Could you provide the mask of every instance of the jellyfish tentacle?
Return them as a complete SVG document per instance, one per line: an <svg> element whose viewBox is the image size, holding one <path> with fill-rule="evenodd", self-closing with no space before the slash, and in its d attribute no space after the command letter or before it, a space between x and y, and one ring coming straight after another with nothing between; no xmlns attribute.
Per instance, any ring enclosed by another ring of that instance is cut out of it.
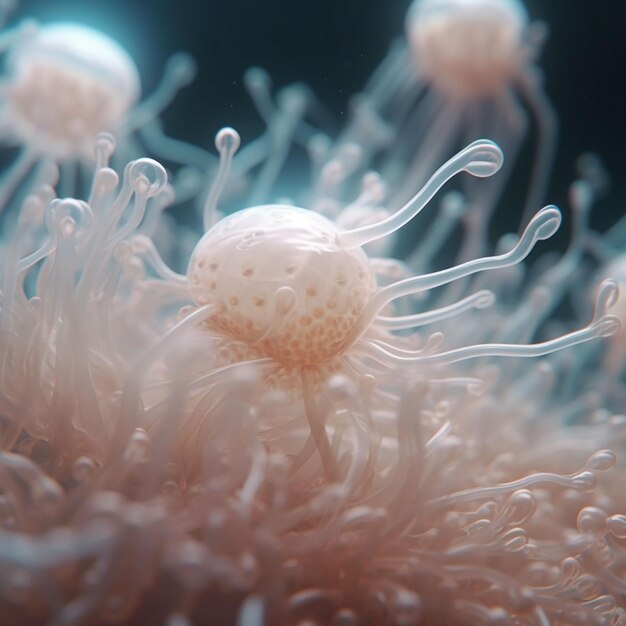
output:
<svg viewBox="0 0 626 626"><path fill-rule="evenodd" d="M492 176L499 170L503 162L503 157L502 153L496 144L487 140L478 140L469 145L437 170L423 187L407 204L383 221L370 225L344 232L338 235L339 242L345 247L358 247L393 233L414 218L424 208L447 181L454 176L463 171L480 178Z"/></svg>
<svg viewBox="0 0 626 626"><path fill-rule="evenodd" d="M476 259L448 269L399 281L381 289L373 296L364 308L358 321L344 343L344 347L351 345L369 326L382 309L390 302L399 298L435 288L476 273L488 270L508 267L518 263L528 256L538 241L550 238L560 226L561 220L561 214L557 207L550 205L538 212L530 223L513 249L508 252L495 256Z"/></svg>
<svg viewBox="0 0 626 626"><path fill-rule="evenodd" d="M400 330L413 328L445 320L472 309L483 309L492 305L495 300L495 296L493 292L489 290L481 290L455 303L436 309L421 313L411 315L394 317L381 316L377 316L375 320L376 325L391 330Z"/></svg>
<svg viewBox="0 0 626 626"><path fill-rule="evenodd" d="M215 223L217 204L229 179L233 158L240 146L240 137L236 130L229 127L225 127L218 132L215 139L215 144L220 156L218 171L203 208L203 225L205 233Z"/></svg>

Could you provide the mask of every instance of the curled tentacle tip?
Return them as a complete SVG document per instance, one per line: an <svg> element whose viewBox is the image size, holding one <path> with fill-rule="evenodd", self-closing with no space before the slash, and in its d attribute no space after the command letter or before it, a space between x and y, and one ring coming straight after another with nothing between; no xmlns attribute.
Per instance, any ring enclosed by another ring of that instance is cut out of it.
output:
<svg viewBox="0 0 626 626"><path fill-rule="evenodd" d="M438 331L431 334L426 341L424 348L424 353L429 354L434 353L440 347L443 342L444 338L444 333Z"/></svg>
<svg viewBox="0 0 626 626"><path fill-rule="evenodd" d="M371 374L364 374L360 381L361 383L360 388L361 392L365 394L369 394L373 392L376 388L378 384L375 376Z"/></svg>
<svg viewBox="0 0 626 626"><path fill-rule="evenodd" d="M497 144L488 140L478 140L469 145L466 149L466 154L469 160L467 164L463 169L467 172L476 177L484 178L492 176L499 171L503 164L504 160L504 156L502 151Z"/></svg>
<svg viewBox="0 0 626 626"><path fill-rule="evenodd" d="M254 66L247 69L244 74L243 79L245 86L250 90L257 91L255 90L269 88L271 81L270 77L267 71L260 67Z"/></svg>
<svg viewBox="0 0 626 626"><path fill-rule="evenodd" d="M590 470L607 471L613 468L616 463L616 455L611 449L604 449L596 452L590 457L585 467Z"/></svg>
<svg viewBox="0 0 626 626"><path fill-rule="evenodd" d="M597 481L596 477L591 471L585 470L576 475L572 477L572 484L575 489L585 492L586 491L592 491L596 487Z"/></svg>
<svg viewBox="0 0 626 626"><path fill-rule="evenodd" d="M104 167L98 171L96 176L95 181L100 189L105 192L116 188L119 182L119 177L117 173L112 169L108 167Z"/></svg>
<svg viewBox="0 0 626 626"><path fill-rule="evenodd" d="M602 317L592 324L591 328L595 337L600 338L608 338L618 333L621 327L621 324L618 318L614 316L607 315Z"/></svg>
<svg viewBox="0 0 626 626"><path fill-rule="evenodd" d="M187 85L193 81L197 73L197 64L193 56L185 52L178 52L171 56L168 62L168 71L180 86Z"/></svg>
<svg viewBox="0 0 626 626"><path fill-rule="evenodd" d="M542 209L534 216L527 229L535 229L535 236L537 240L545 240L550 238L556 233L560 226L562 221L562 216L560 211L556 206L550 205Z"/></svg>
<svg viewBox="0 0 626 626"><path fill-rule="evenodd" d="M128 179L136 191L136 192L150 197L154 197L164 188L167 183L167 173L164 167L155 160L147 158L142 158L132 162L129 166L128 171Z"/></svg>
<svg viewBox="0 0 626 626"><path fill-rule="evenodd" d="M495 295L492 291L488 290L483 290L476 293L475 296L474 307L477 309L483 309L487 308L491 306L495 303L496 299Z"/></svg>
<svg viewBox="0 0 626 626"><path fill-rule="evenodd" d="M620 514L616 514L611 516L607 519L607 526L612 535L620 539L626 538L626 516Z"/></svg>
<svg viewBox="0 0 626 626"><path fill-rule="evenodd" d="M277 99L279 106L282 111L290 113L294 115L302 115L312 98L311 92L306 85L300 84L294 84L286 87L279 92Z"/></svg>
<svg viewBox="0 0 626 626"><path fill-rule="evenodd" d="M95 148L97 152L104 151L110 155L115 151L116 145L116 139L112 133L103 131L98 133L96 137Z"/></svg>
<svg viewBox="0 0 626 626"><path fill-rule="evenodd" d="M602 315L617 303L620 293L620 289L616 280L610 278L603 281L598 290L597 299L597 315Z"/></svg>
<svg viewBox="0 0 626 626"><path fill-rule="evenodd" d="M54 231L59 237L66 239L77 237L88 231L93 224L93 213L88 205L81 201L70 198L63 199L54 199L49 205L46 217L46 221L49 229Z"/></svg>
<svg viewBox="0 0 626 626"><path fill-rule="evenodd" d="M236 153L240 145L241 141L239 133L233 127L224 127L217 132L215 139L215 144L216 148L220 154L224 153L231 156Z"/></svg>

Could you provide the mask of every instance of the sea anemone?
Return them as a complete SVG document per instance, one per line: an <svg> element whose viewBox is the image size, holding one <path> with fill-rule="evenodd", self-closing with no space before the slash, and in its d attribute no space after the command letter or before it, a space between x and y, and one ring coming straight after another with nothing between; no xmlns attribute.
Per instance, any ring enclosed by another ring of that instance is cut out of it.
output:
<svg viewBox="0 0 626 626"><path fill-rule="evenodd" d="M313 212L287 206L254 207L225 218L207 231L191 257L188 278L166 268L147 233L172 194L164 168L148 158L129 163L121 181L109 166L113 137L101 134L96 145L97 167L89 200L56 199L48 186L26 202L7 254L0 325L3 345L1 377L3 514L3 607L8 623L80 623L96 618L105 624L146 619L157 607L175 623L210 619L210 606L219 606L215 623L300 623L307 618L339 623L427 623L433 619L482 624L510 620L587 619L595 612L617 622L619 586L612 578L617 556L603 556L624 532L610 487L593 492L598 474L614 465L614 454L604 449L606 436L583 437L584 427L556 436L554 422L536 425L513 399L524 390L546 394L532 367L517 379L493 381L479 368L456 370L453 363L480 357L541 355L616 331L616 319L606 315L617 294L610 280L601 286L592 323L582 330L535 345L477 345L440 350L441 336L397 335L399 331L437 322L492 303L494 294L484 291L438 309L395 318L390 302L479 271L516 264L558 227L560 214L553 206L541 210L512 249L500 255L377 288L375 267L360 246L401 226L420 210L449 177L461 171L484 177L498 170L503 155L490 141L473 143L439 170L407 206L381 222L348 231ZM223 159L231 158L238 136L229 128L217 136ZM548 436L555 437L549 463L532 449ZM570 515L548 513L556 498L568 497ZM593 565L601 555L607 566L598 574ZM507 413L502 432L496 427L503 409Z"/></svg>
<svg viewBox="0 0 626 626"><path fill-rule="evenodd" d="M175 199L167 169L151 158L133 159L119 175L112 164L117 142L110 133L98 133L87 161L96 164L90 191L84 199L57 197L55 165L32 184L0 251L0 624L11 626L113 624L354 626L358 625L553 626L626 625L626 503L623 494L626 419L623 415L623 311L621 258L586 223L595 195L588 175L573 183L570 204L574 219L570 246L561 257L532 250L559 228L562 213L552 205L539 210L520 235L504 235L492 254L433 271L432 266L450 255L444 247L460 217L479 208L481 179L445 196L438 214L405 262L379 255L385 242L417 216L452 177L483 179L502 175L503 153L493 141L477 138L422 182L409 167L404 175L414 197L398 204L384 166L398 156L355 143L354 126L332 143L303 119L310 93L294 85L263 109L271 123L267 133L241 150L238 132L225 127L215 137L220 161L202 200L204 234L195 238L185 274L166 265L155 241L163 237L163 212ZM307 146L314 160L312 184L299 195L302 206L268 201L292 142ZM488 217L462 234L465 253L485 246ZM268 94L267 75L255 69L246 76L252 95L261 100ZM466 1L445 5L463 11L477 4L479 25L489 7L517 4ZM225 197L249 197L249 208L221 217ZM169 243L175 246L187 227L169 220ZM579 330L571 330L583 315L592 320ZM620 225L605 241L619 241Z"/></svg>

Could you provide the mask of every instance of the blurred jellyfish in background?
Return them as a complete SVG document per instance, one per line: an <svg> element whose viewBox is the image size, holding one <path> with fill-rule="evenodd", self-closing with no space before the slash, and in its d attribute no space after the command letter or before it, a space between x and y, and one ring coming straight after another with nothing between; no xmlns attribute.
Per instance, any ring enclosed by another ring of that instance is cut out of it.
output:
<svg viewBox="0 0 626 626"><path fill-rule="evenodd" d="M196 154L191 146L169 140L159 132L158 115L168 106L179 90L193 79L195 68L192 58L184 54L174 55L168 63L161 83L155 92L141 102L141 82L139 72L133 60L118 44L106 35L86 26L69 23L29 24L7 35L5 70L0 91L0 142L6 147L17 147L19 151L11 167L5 169L0 187L0 210L13 198L23 199L25 191L45 182L54 182L56 168L50 169L50 164L60 167L60 189L63 194L75 194L93 166L93 147L97 134L102 131L114 132L120 143L120 157L125 161L146 151L145 143L149 144L150 152L174 164L189 164L189 157L197 165ZM140 141L141 133L146 133L144 145Z"/></svg>
<svg viewBox="0 0 626 626"><path fill-rule="evenodd" d="M414 626L569 626L626 624L626 481L623 360L622 223L603 236L588 226L603 172L588 159L570 190L571 236L565 253L543 247L562 222L557 207L536 205L526 227L491 244L486 230L507 177L500 148L486 137L447 157L458 142L490 130L514 153L528 131L521 111L541 99L524 7L511 2L417 0L408 16L409 29L418 16L426 41L396 48L355 102L343 128L333 134L318 117L320 104L310 89L295 83L273 93L267 72L252 68L244 80L266 129L245 143L234 129L224 126L215 137L218 159L162 135L156 115L175 90L171 80L140 105L135 65L114 46L106 58L80 43L86 30L58 24L18 35L27 72L8 69L6 108L20 119L10 130L55 153L44 157L89 172L89 192L64 197L71 171L62 180L15 178L16 189L28 196L2 238L0 313L0 625L61 625ZM136 154L136 135L155 153L185 148L183 162L207 164L203 193L181 199L201 207L202 227L193 229L193 206L169 220L162 211L174 201L175 181L158 161ZM406 259L393 259L384 243L427 208L453 176L463 191L444 196L439 213ZM306 183L288 186L296 155L308 157ZM485 211L452 247L449 236L462 215L476 215ZM52 65L66 88L27 77ZM187 268L179 272L163 260L163 237ZM70 98L78 76L95 84ZM549 161L549 139L538 140L540 158ZM36 100L24 96L21 80L39 90ZM472 59L459 55L457 45L471 43ZM454 265L459 254L489 249ZM119 124L116 137L98 126ZM440 30L457 36L430 41ZM533 177L531 196L544 184ZM447 269L431 269L436 257Z"/></svg>
<svg viewBox="0 0 626 626"><path fill-rule="evenodd" d="M463 185L464 199L463 222L468 235L459 254L462 261L484 253L486 226L512 170L516 157L530 130L536 133L536 151L526 204L525 223L542 201L554 156L556 121L550 104L543 92L541 73L536 63L544 33L542 25L530 23L526 9L519 0L415 0L408 11L405 22L406 36L394 43L387 57L374 73L363 91L352 99L353 121L347 128L335 153L335 159L348 176L355 158L341 159L341 151L347 146L358 146L358 159L367 164L383 161L382 176L387 186L387 204L396 208L411 196L410 181L424 181L436 163L446 158L459 147L481 137L491 137L502 146L507 158L504 170L489 186L478 186L469 181Z"/></svg>

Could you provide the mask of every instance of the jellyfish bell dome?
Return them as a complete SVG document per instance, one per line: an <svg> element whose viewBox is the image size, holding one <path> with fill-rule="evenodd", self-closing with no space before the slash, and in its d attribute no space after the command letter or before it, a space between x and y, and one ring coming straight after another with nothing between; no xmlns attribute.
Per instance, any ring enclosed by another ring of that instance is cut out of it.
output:
<svg viewBox="0 0 626 626"><path fill-rule="evenodd" d="M444 92L464 100L482 97L498 91L510 81L524 59L523 48L524 33L529 20L526 10L520 0L414 0L407 15L406 22L407 35L418 69L428 81Z"/></svg>
<svg viewBox="0 0 626 626"><path fill-rule="evenodd" d="M140 80L138 71L132 59L122 47L109 37L87 26L69 23L54 23L38 27L34 34L24 37L10 52L7 61L9 75L7 88L8 120L18 140L36 151L55 158L74 157L90 151L98 131L115 131L140 96Z"/></svg>
<svg viewBox="0 0 626 626"><path fill-rule="evenodd" d="M309 365L339 356L341 345L352 330L375 288L375 279L368 257L360 247L344 247L337 236L343 230L319 214L309 210L280 205L252 207L226 217L210 229L199 242L191 258L188 273L191 291L197 305L214 304L217 313L210 319L210 325L240 341L256 347L259 352L288 367Z"/></svg>

